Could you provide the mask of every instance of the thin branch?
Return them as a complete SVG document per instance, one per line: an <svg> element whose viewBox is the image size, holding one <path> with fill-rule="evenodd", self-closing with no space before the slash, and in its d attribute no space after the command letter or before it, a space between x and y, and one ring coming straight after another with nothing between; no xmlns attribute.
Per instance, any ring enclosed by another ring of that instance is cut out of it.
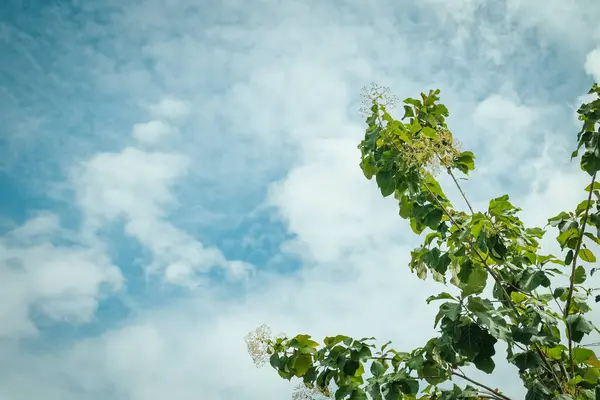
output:
<svg viewBox="0 0 600 400"><path fill-rule="evenodd" d="M455 372L451 372L452 375L457 376L468 381L469 382L482 388L487 390L498 397L499 398L506 400L510 400L512 399L507 396L502 394L487 386L468 377L462 373Z"/></svg>
<svg viewBox="0 0 600 400"><path fill-rule="evenodd" d="M472 214L476 213L475 212L462 188L452 171L448 166L447 171L448 173L452 178L461 195L468 207Z"/></svg>
<svg viewBox="0 0 600 400"><path fill-rule="evenodd" d="M562 314L564 314L564 311L562 307L556 298L553 295L553 298L555 302L561 313ZM550 293L554 293L551 283L548 287Z"/></svg>
<svg viewBox="0 0 600 400"><path fill-rule="evenodd" d="M582 245L590 207L593 191L593 187L596 177L596 172L592 177L586 208L584 213L583 220L572 262L569 289L564 311L565 322L568 333L568 342L569 360L571 373L574 377L574 364L572 350L573 344L571 330L569 323L566 320L570 313L570 308L572 300L574 288L574 278L578 256Z"/></svg>

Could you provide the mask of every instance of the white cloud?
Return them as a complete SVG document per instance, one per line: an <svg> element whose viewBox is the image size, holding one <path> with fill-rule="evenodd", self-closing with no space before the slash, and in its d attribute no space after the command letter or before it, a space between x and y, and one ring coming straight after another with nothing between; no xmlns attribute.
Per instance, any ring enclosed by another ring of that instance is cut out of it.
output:
<svg viewBox="0 0 600 400"><path fill-rule="evenodd" d="M134 147L128 147L117 153L98 153L74 170L73 177L78 205L84 214L88 232L94 232L107 223L121 220L125 221L125 232L137 240L152 253L152 260L146 267L146 274L162 274L167 282L195 288L204 281L200 274L208 272L214 267L224 268L227 276L231 278L240 278L250 272L251 266L246 263L228 261L218 249L204 246L201 242L175 226L166 219L170 209L177 205L173 192L176 184L185 174L189 165L189 159L182 154L144 151Z"/></svg>
<svg viewBox="0 0 600 400"><path fill-rule="evenodd" d="M0 290L3 294L3 300L0 304L0 338L27 336L37 334L36 322L30 318L33 310L37 311L49 318L58 321L65 320L74 323L89 322L93 317L101 299L112 292L121 288L123 283L123 278L119 269L114 265L101 248L93 247L84 244L58 245L52 243L47 235L68 237L73 236L58 226L58 218L50 214L44 214L28 221L8 234L4 239L0 239Z"/></svg>
<svg viewBox="0 0 600 400"><path fill-rule="evenodd" d="M169 136L174 135L179 133L179 130L160 120L153 120L149 122L134 124L132 134L136 140L142 143L154 144L164 139Z"/></svg>
<svg viewBox="0 0 600 400"><path fill-rule="evenodd" d="M591 75L596 81L600 81L600 46L590 52L587 56L584 67L587 74Z"/></svg>
<svg viewBox="0 0 600 400"><path fill-rule="evenodd" d="M134 147L128 147L117 153L98 153L75 169L73 177L77 192L77 202L87 218L93 222L99 219L115 219L123 217L138 218L158 218L164 215L163 207L172 206L176 202L170 190L176 179L182 176L186 171L189 160L178 154L155 152L146 152Z"/></svg>
<svg viewBox="0 0 600 400"><path fill-rule="evenodd" d="M512 75L489 67L487 59L508 63L514 51L504 25L484 24L488 56L481 62L461 40L439 43L427 24L415 23L411 13L397 13L354 1L346 11L322 2L295 2L279 8L264 2L241 17L235 7L222 14L223 19L248 21L249 26L237 28L225 23L206 29L199 27L191 1L145 1L133 3L118 16L118 48L152 60L152 70L133 60L119 71L109 58L95 70L104 90L127 89L134 102L144 104L168 91L187 101L168 97L148 108L151 123L137 125L133 134L144 143L167 145L148 151L135 147L96 153L72 170L77 206L85 218L82 233L91 238L102 226L122 219L126 233L139 241L153 255L148 270L162 273L167 282L202 288L185 301L137 313L103 334L66 346L44 360L19 357L20 384L0 385L0 392L11 398L32 398L32 388L44 385L43 394L63 398L152 400L166 398L177 400L247 398L281 399L291 392L291 386L269 369L256 371L244 350L243 334L264 322L289 333L306 332L318 337L337 333L393 339L398 350L412 349L433 333L431 322L436 306L425 307L422 300L440 287L410 275L406 264L414 239L391 199L381 199L374 184L362 178L356 144L362 134L355 117L355 93L372 78L392 86L399 96L414 95L432 85L454 90L453 97L443 94L453 114L451 125L458 137L479 150L478 171L467 185L471 196L482 200L511 187L498 187L498 175L510 168L512 186L518 183L530 220L537 221L575 200L574 191L562 195L562 185L579 185L571 172L559 174L562 143L547 116L558 108L535 100L523 89L516 93L489 86L488 79L512 80ZM192 174L216 181L210 192L202 186L191 192L194 203L212 195L216 204L227 189L240 202L239 186L269 186L268 204L275 207L294 239L283 245L281 251L293 251L303 259L301 271L287 278L254 273L246 263L227 260L219 249L204 244L170 220L170 213L187 200L176 195ZM11 269L4 312L13 331L36 331L25 311L33 304L52 318L89 319L99 279L118 281L90 262L107 261L91 251L64 255L49 244L23 249L47 261L48 272L20 279ZM207 285L202 275L218 264L233 278L252 277L240 292L223 292ZM498 373L481 378L496 387L502 384L518 398L523 394L515 371L500 364ZM539 18L531 26L562 24L559 14L547 8L541 15L527 5L506 18ZM479 24L479 1L463 1L452 18L458 25ZM62 259L82 264L90 273L75 272L68 284L58 279L68 273ZM50 217L22 229L30 236L56 227ZM166 125L185 118L189 126L177 125L183 140L179 149ZM469 40L469 30L440 32L441 40L456 35ZM462 58L467 67L459 73L451 69ZM532 158L520 168L515 167L526 153ZM29 284L40 294L30 301ZM28 366L47 365L44 373ZM435 14L423 7L424 17ZM446 6L433 0L436 10Z"/></svg>
<svg viewBox="0 0 600 400"><path fill-rule="evenodd" d="M150 106L150 111L152 115L158 118L173 119L180 119L188 115L191 110L189 104L184 101L172 98L165 98L158 103Z"/></svg>

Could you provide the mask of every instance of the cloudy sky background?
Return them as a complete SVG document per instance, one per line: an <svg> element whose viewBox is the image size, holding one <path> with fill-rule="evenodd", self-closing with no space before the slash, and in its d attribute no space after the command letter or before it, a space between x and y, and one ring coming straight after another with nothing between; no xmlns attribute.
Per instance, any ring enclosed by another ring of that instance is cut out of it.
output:
<svg viewBox="0 0 600 400"><path fill-rule="evenodd" d="M357 145L365 128L358 113L360 88L375 80L403 98L437 87L451 112L450 127L465 147L478 154L478 170L465 186L477 207L483 208L490 197L510 193L530 224L544 225L546 218L580 202L587 179L569 159L577 129L574 111L595 78L600 81L600 7L595 0L568 2L556 0L453 1L271 1L114 0L84 1L4 0L0 6L0 336L0 397L14 399L174 399L288 399L293 387L268 368L257 370L246 352L243 336L264 322L277 332L369 336L393 340L400 351L414 348L433 332L431 322L437 306L425 306L426 295L442 289L413 277L406 266L409 252L417 242L391 199L382 200L373 182L365 181L358 167ZM500 366L495 374L481 379L518 397L522 394L515 371Z"/></svg>

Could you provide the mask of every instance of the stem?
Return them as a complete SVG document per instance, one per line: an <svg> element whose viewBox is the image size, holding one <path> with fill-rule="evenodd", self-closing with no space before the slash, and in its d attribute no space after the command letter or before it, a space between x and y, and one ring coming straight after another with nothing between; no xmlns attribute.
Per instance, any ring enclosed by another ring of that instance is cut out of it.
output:
<svg viewBox="0 0 600 400"><path fill-rule="evenodd" d="M468 381L469 382L482 388L485 389L490 392L498 398L500 398L506 400L512 400L507 396L497 392L493 389L488 386L487 386L468 377L462 373L455 372L451 372L452 375L457 376Z"/></svg>
<svg viewBox="0 0 600 400"><path fill-rule="evenodd" d="M571 329L567 319L570 313L570 308L572 300L574 288L574 279L578 255L581 249L589 212L593 190L593 186L596 178L596 173L593 174L591 183L586 208L584 213L582 226L579 235L575 251L573 257L571 269L570 281L568 294L564 311L565 322L568 334L568 341L569 361L571 373L574 377L574 364L572 350L573 345Z"/></svg>
<svg viewBox="0 0 600 400"><path fill-rule="evenodd" d="M461 186L452 171L451 168L447 168L448 173L452 178L461 195L468 207L472 214L474 214L475 213L473 208L467 198Z"/></svg>
<svg viewBox="0 0 600 400"><path fill-rule="evenodd" d="M562 307L556 298L553 296L555 303L559 309L562 314L564 314L564 311ZM552 285L549 285L548 290L549 288L550 293L554 293L553 288L552 290Z"/></svg>

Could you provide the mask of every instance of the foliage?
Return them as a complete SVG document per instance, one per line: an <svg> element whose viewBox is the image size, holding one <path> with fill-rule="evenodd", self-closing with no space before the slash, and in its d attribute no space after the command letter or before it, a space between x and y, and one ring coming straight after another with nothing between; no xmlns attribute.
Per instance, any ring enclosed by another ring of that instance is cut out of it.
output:
<svg viewBox="0 0 600 400"><path fill-rule="evenodd" d="M441 284L456 286L459 295L444 292L428 297L427 302L441 302L434 323L438 334L413 351L403 352L391 348L389 342L377 347L373 338L356 339L342 335L326 337L321 345L307 335L271 338L259 334L262 354L283 379L300 378L312 397L316 392L339 400L386 399L509 399L506 395L468 377L463 371L463 367L472 366L487 373L494 372L497 342L505 342L507 349L506 360L516 367L527 391L526 399L593 399L600 374L600 362L593 351L580 344L585 336L598 330L586 316L592 291L583 284L595 270L583 266L596 261L592 246L600 242L600 184L595 180L600 167L600 88L595 83L590 91L597 98L581 106L578 111L582 126L572 158L579 157L582 170L590 175L591 182L582 192L582 202L571 211L549 218L546 228L526 227L518 216L519 209L505 195L492 199L486 211L474 211L458 181L457 174L468 175L475 167L475 155L469 151L461 151L446 123L449 111L439 100L439 89L404 101L404 117L397 121L388 112L384 96L376 90L372 93L365 137L360 144L362 171L367 179L374 178L382 196L394 196L398 202L400 217L407 220L413 232L424 237L423 244L411 252L410 269L421 279L432 278ZM466 203L468 211L456 210L435 177L440 170L449 174ZM542 251L539 243L548 230L554 234L564 254L559 257ZM560 274L568 277L568 286L552 287ZM248 340L249 346L256 348L256 341Z"/></svg>

